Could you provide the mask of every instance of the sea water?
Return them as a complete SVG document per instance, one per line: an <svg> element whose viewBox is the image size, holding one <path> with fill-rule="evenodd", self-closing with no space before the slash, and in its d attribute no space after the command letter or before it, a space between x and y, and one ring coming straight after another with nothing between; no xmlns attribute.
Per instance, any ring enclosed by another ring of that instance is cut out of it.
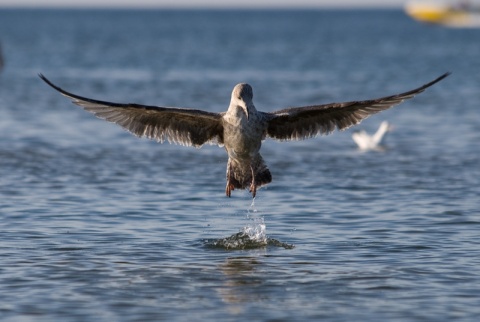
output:
<svg viewBox="0 0 480 322"><path fill-rule="evenodd" d="M475 321L480 315L480 216L479 29L450 29L416 23L399 10L168 11L154 10L0 10L0 44L5 63L0 78L0 319L4 321L181 321L200 320L319 321ZM246 81L253 86L256 108L266 112L287 107L374 98L406 91L426 83L449 70L452 75L408 102L372 117L353 129L299 142L264 141L261 152L274 177L272 183L258 190L253 206L249 191L234 190L230 199L224 193L227 156L223 148L208 145L199 149L158 143L136 137L79 109L36 77L40 72L63 88L83 96L110 101L197 108L215 112L226 111L234 84ZM359 151L350 136L356 128L373 133L384 119L394 126L381 151Z"/></svg>

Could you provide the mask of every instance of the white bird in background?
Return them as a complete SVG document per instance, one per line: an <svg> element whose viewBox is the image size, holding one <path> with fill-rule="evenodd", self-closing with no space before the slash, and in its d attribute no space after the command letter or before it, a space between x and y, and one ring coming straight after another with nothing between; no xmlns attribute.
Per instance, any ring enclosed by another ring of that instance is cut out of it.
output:
<svg viewBox="0 0 480 322"><path fill-rule="evenodd" d="M353 139L361 150L368 150L379 149L382 143L383 138L384 138L386 133L392 130L392 126L386 121L383 121L378 129L374 135L370 135L364 130L354 132L352 136Z"/></svg>

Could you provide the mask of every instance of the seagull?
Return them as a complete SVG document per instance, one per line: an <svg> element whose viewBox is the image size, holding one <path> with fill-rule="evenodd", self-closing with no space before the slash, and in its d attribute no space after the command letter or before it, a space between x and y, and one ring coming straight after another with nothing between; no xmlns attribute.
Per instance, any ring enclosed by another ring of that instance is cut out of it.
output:
<svg viewBox="0 0 480 322"><path fill-rule="evenodd" d="M352 137L355 142L361 150L370 150L377 149L381 144L384 137L387 132L391 131L392 127L387 121L383 121L378 129L374 135L370 135L364 130L353 132Z"/></svg>
<svg viewBox="0 0 480 322"><path fill-rule="evenodd" d="M359 123L369 116L399 104L405 100L413 97L451 74L445 73L434 80L418 88L402 93L369 100L285 108L272 112L258 111L253 103L253 89L248 83L239 83L233 88L230 104L226 112L216 113L195 109L154 106L129 103L115 103L83 97L66 91L55 85L40 73L39 76L43 81L87 111L104 120L115 123L137 136L151 138L163 143L166 139L172 143L200 148L205 143L223 146L228 154L225 195L230 197L233 189L248 189L254 199L258 188L272 182L272 176L260 153L262 141L268 138L284 141L299 140L329 134L335 130L344 130Z"/></svg>

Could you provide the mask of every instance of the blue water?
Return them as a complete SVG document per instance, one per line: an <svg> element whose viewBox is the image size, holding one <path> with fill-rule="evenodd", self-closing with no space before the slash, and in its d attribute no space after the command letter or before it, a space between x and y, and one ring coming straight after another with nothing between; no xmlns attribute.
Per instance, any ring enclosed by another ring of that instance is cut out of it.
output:
<svg viewBox="0 0 480 322"><path fill-rule="evenodd" d="M0 15L0 42L5 64L0 76L0 320L5 321L243 321L476 321L480 315L480 61L480 29L450 29L418 24L399 11L107 11L1 10ZM449 70L454 74L409 102L372 117L355 128L373 132L384 119L394 125L382 151L359 152L351 138L353 129L309 140L285 143L265 141L262 153L273 174L273 183L259 190L254 203L247 191L234 191L231 199L224 197L226 157L224 150L213 145L197 149L138 139L114 125L94 118L45 85L36 75L41 72L63 88L85 96L113 101L199 108L218 112L226 110L234 84L245 81L253 85L256 108L267 111L293 106L378 97L415 88Z"/></svg>

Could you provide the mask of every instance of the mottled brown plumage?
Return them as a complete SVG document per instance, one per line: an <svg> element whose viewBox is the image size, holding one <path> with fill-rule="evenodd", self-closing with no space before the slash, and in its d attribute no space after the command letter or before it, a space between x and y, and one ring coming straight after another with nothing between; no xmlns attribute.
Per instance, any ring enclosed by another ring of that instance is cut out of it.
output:
<svg viewBox="0 0 480 322"><path fill-rule="evenodd" d="M343 130L358 123L369 116L392 107L418 94L449 75L447 73L416 89L403 93L370 100L287 108L270 113L257 111L253 103L253 92L251 86L243 83L235 86L232 92L231 101L227 111L220 113L207 112L203 110L142 105L138 104L122 104L85 98L68 92L55 85L42 75L39 75L45 82L62 94L72 99L74 103L102 119L116 123L137 136L150 138L162 142L166 140L173 143L198 147L206 143L224 146L228 154L226 195L230 197L232 190L249 188L254 198L258 187L268 184L272 179L270 172L259 152L263 139L270 138L284 141L304 139L330 133L336 129Z"/></svg>

